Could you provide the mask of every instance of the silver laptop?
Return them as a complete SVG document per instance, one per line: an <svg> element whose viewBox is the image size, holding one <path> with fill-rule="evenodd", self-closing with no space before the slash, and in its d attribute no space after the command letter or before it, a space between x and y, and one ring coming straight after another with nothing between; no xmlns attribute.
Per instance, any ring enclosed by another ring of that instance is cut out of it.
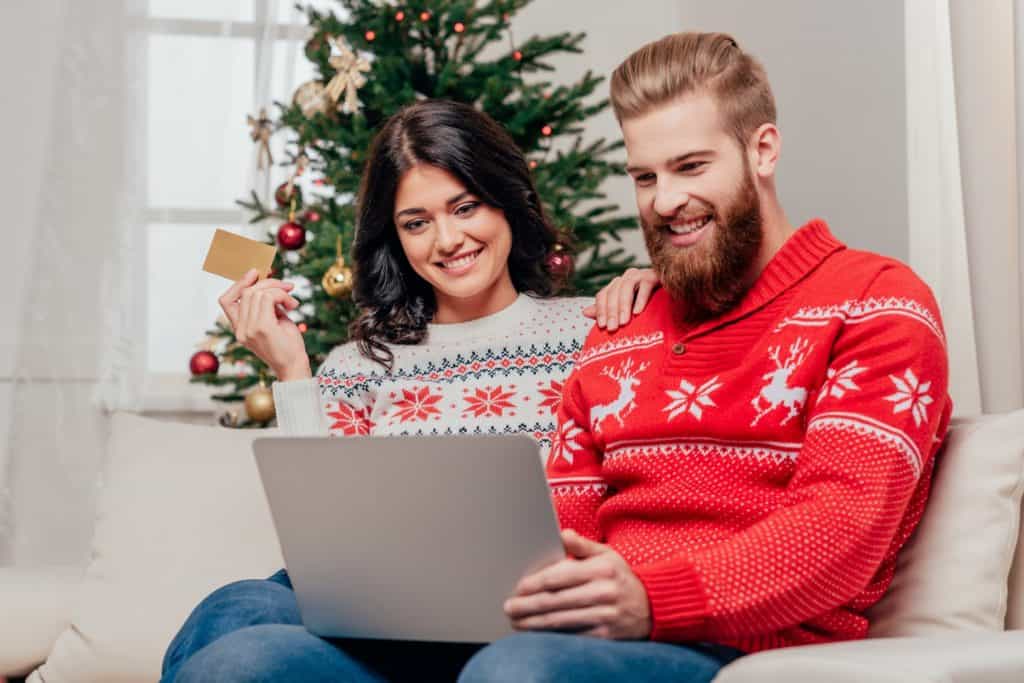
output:
<svg viewBox="0 0 1024 683"><path fill-rule="evenodd" d="M536 442L525 436L448 436L444 437L260 438L254 441L255 457L305 627L320 636L464 642L489 642L513 632L501 607L522 575L565 557Z"/></svg>

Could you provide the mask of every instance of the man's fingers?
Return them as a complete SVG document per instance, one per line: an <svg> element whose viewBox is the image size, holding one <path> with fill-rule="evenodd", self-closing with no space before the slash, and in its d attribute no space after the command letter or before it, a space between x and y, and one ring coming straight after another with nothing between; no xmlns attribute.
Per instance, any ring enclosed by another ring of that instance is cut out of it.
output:
<svg viewBox="0 0 1024 683"><path fill-rule="evenodd" d="M594 572L594 568L578 560L570 558L559 561L523 578L516 586L515 596L526 595L543 592L550 592L567 589L584 583L598 577Z"/></svg>
<svg viewBox="0 0 1024 683"><path fill-rule="evenodd" d="M540 630L577 632L597 629L614 620L617 613L617 607L606 605L598 605L584 608L553 612L512 620L513 627L519 630Z"/></svg>
<svg viewBox="0 0 1024 683"><path fill-rule="evenodd" d="M547 613L577 609L600 605L615 604L621 596L618 585L612 579L597 579L562 591L544 592L510 598L504 604L505 613L513 620L518 620Z"/></svg>
<svg viewBox="0 0 1024 683"><path fill-rule="evenodd" d="M561 533L561 537L566 550L571 556L581 559L591 557L605 553L609 546L607 546L587 538L578 533L572 529L564 529Z"/></svg>
<svg viewBox="0 0 1024 683"><path fill-rule="evenodd" d="M586 317L593 319L597 318L597 310L596 305L592 304L587 306L583 309L582 314Z"/></svg>

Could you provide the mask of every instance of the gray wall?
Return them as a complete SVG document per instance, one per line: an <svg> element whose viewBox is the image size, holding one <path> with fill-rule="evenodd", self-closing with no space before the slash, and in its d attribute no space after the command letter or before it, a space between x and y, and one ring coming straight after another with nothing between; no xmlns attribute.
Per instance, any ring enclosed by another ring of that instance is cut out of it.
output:
<svg viewBox="0 0 1024 683"><path fill-rule="evenodd" d="M903 3L897 0L636 0L627 3L587 0L535 0L516 21L517 38L569 29L588 32L584 55L566 57L555 63L559 70L554 79L570 80L588 67L607 75L632 49L676 30L711 30L728 32L765 64L776 95L784 144L777 176L780 194L790 220L797 225L813 217L826 218L838 237L852 246L907 260L908 250L906 187ZM632 190L626 179L617 179L606 186L610 196L631 214L636 214ZM619 131L610 112L589 126L592 135L619 136ZM637 253L643 254L642 240L635 236L629 243Z"/></svg>

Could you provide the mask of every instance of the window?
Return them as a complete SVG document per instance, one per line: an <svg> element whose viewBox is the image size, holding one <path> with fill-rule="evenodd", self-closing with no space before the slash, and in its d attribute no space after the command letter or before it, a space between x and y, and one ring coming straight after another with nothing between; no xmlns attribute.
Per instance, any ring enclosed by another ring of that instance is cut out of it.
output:
<svg viewBox="0 0 1024 683"><path fill-rule="evenodd" d="M208 410L209 387L188 385L188 360L220 313L216 300L228 282L200 270L213 231L219 227L260 239L273 225L249 226L247 213L234 203L256 189L264 194L286 179L288 169L273 166L268 179L256 170L256 147L249 137L246 116L266 107L273 115L273 101L289 101L297 85L314 77L313 68L301 51L309 31L304 16L290 0L149 0L144 26L146 37L146 155L147 257L147 381L146 410ZM283 160L287 134L279 132L271 140L275 161ZM318 8L336 7L334 2L305 0Z"/></svg>

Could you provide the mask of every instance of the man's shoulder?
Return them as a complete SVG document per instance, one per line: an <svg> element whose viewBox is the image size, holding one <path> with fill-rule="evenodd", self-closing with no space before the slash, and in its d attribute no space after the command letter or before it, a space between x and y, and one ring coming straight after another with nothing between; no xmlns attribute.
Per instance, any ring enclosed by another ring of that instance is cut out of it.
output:
<svg viewBox="0 0 1024 683"><path fill-rule="evenodd" d="M836 253L826 260L811 279L812 286L823 292L832 292L836 295L845 297L870 296L910 297L924 299L930 302L933 298L930 288L915 272L910 266L896 258L868 251L847 248Z"/></svg>
<svg viewBox="0 0 1024 683"><path fill-rule="evenodd" d="M621 352L632 348L648 347L659 343L663 340L665 332L662 328L666 313L671 304L671 300L664 288L658 288L653 294L645 309L641 313L634 315L626 325L612 331L593 325L585 340L577 363L578 365L595 357L604 355L610 352Z"/></svg>

